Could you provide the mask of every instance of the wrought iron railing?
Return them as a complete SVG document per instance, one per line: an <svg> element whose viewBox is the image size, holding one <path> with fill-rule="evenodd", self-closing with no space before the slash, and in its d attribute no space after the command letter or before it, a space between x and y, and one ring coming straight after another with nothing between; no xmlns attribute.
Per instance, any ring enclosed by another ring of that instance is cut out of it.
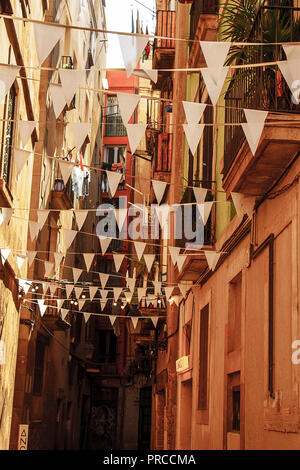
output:
<svg viewBox="0 0 300 470"><path fill-rule="evenodd" d="M299 113L299 106L295 105L292 100L291 92L281 73L276 61L285 60L285 55L281 46L274 43L283 42L299 41L300 35L300 8L275 6L268 5L260 8L249 38L247 42L273 43L269 45L247 46L247 57L237 63L243 65L249 64L249 67L236 69L225 96L225 122L235 124L244 121L243 108L246 108L288 113ZM225 129L224 154L224 174L228 171L245 138L241 126L235 125L227 125ZM271 64L264 66L250 66L263 62Z"/></svg>
<svg viewBox="0 0 300 470"><path fill-rule="evenodd" d="M198 0L193 2L191 9L190 16L190 39L193 40L195 36L198 27L199 19L201 14L217 14L218 10L218 1L216 0Z"/></svg>

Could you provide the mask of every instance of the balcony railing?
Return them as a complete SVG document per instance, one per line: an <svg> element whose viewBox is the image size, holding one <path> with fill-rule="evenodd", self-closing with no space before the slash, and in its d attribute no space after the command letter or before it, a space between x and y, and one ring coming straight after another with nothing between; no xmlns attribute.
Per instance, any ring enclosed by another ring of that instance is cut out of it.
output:
<svg viewBox="0 0 300 470"><path fill-rule="evenodd" d="M160 10L157 13L157 17L156 36L160 36L164 38L160 39L155 39L154 44L154 50L159 49L175 49L175 39L174 41L176 26L176 11Z"/></svg>
<svg viewBox="0 0 300 470"><path fill-rule="evenodd" d="M278 66L274 65L237 69L229 85L225 98L226 109L225 114L225 123L241 123L244 119L243 108L247 108L286 113L299 113L299 107L293 103L290 90L281 73ZM300 13L300 8L269 6L264 6L259 11L248 42L282 42L299 41L300 33L299 23ZM224 157L224 175L228 171L245 138L241 126L225 126ZM287 59L280 45L258 46L247 47L247 60L238 62L242 64L246 64L266 62L274 62Z"/></svg>
<svg viewBox="0 0 300 470"><path fill-rule="evenodd" d="M190 19L190 39L193 40L195 36L198 26L200 15L205 14L217 14L218 10L218 1L216 0L198 0L193 2L193 4L191 8Z"/></svg>

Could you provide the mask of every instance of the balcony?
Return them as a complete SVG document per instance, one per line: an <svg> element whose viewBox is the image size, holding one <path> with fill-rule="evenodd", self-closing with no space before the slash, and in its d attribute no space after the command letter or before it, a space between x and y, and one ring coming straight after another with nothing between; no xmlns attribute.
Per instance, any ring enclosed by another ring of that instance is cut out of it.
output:
<svg viewBox="0 0 300 470"><path fill-rule="evenodd" d="M74 200L74 194L72 190L72 183L71 178L68 183L66 187L62 179L56 179L55 182L53 191L51 193L51 208L59 210L68 210L73 208Z"/></svg>
<svg viewBox="0 0 300 470"><path fill-rule="evenodd" d="M176 12L167 10L157 10L157 17L156 36L163 37L160 39L155 39L154 43L153 54L153 69L168 68L172 68L174 63L175 53L175 39L176 25Z"/></svg>
<svg viewBox="0 0 300 470"><path fill-rule="evenodd" d="M156 179L170 183L171 171L173 135L169 133L164 132L160 132L156 130L150 131L148 133L146 138L148 142L147 148L150 154L153 155L153 160L152 167L153 175Z"/></svg>
<svg viewBox="0 0 300 470"><path fill-rule="evenodd" d="M232 78L225 97L226 108L225 119L226 123L239 123L244 121L243 108L255 109L269 111L264 130L257 151L253 156L246 140L241 126L225 126L224 153L223 165L220 170L223 175L223 186L228 194L233 191L244 192L250 195L263 195L272 185L300 150L300 126L299 121L300 105L293 104L291 92L277 65L268 65L264 67L250 67L236 72ZM286 8L268 6L261 7L248 42L263 41L269 32L264 30L271 19L273 30L268 42L278 42L274 38L280 37L282 42L299 41L300 34L296 21L300 13L300 8ZM272 62L286 59L281 48L274 46L267 47L253 46L249 52L247 63ZM282 21L286 27L282 30Z"/></svg>

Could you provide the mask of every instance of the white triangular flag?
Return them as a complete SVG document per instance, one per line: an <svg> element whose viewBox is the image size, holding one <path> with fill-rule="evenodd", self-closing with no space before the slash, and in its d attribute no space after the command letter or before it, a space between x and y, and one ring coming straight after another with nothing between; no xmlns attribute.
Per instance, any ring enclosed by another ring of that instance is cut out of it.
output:
<svg viewBox="0 0 300 470"><path fill-rule="evenodd" d="M65 285L66 291L66 296L68 300L71 297L74 287L73 285L67 284Z"/></svg>
<svg viewBox="0 0 300 470"><path fill-rule="evenodd" d="M127 208L123 208L121 209L114 209L115 216L119 231L122 231L122 229L126 219L128 210Z"/></svg>
<svg viewBox="0 0 300 470"><path fill-rule="evenodd" d="M100 304L100 309L104 310L106 307L108 303L108 301L111 299L106 299L102 301L101 299L99 306Z"/></svg>
<svg viewBox="0 0 300 470"><path fill-rule="evenodd" d="M37 122L35 121L27 121L19 120L18 123L18 129L22 145L24 148L27 144L33 132L36 127Z"/></svg>
<svg viewBox="0 0 300 470"><path fill-rule="evenodd" d="M174 288L175 287L164 287L166 298L168 301L172 295Z"/></svg>
<svg viewBox="0 0 300 470"><path fill-rule="evenodd" d="M202 68L200 69L210 98L213 105L216 105L218 101L221 92L228 72L229 67L225 67L216 70L214 69L208 69Z"/></svg>
<svg viewBox="0 0 300 470"><path fill-rule="evenodd" d="M256 197L254 196L247 196L243 194L239 193L232 192L231 195L235 208L239 217L243 217L244 213L248 215L249 219L251 219L253 215L254 205L255 207Z"/></svg>
<svg viewBox="0 0 300 470"><path fill-rule="evenodd" d="M74 168L74 165L71 164L66 162L60 161L59 162L60 169L65 186L66 186Z"/></svg>
<svg viewBox="0 0 300 470"><path fill-rule="evenodd" d="M30 268L37 254L37 251L28 251L27 253L28 263L28 267Z"/></svg>
<svg viewBox="0 0 300 470"><path fill-rule="evenodd" d="M86 266L87 271L90 271L91 267L91 265L93 261L95 254L93 253L85 253L84 254L83 253L84 259Z"/></svg>
<svg viewBox="0 0 300 470"><path fill-rule="evenodd" d="M200 45L208 68L218 68L223 67L229 51L231 44L232 43L228 42L200 41Z"/></svg>
<svg viewBox="0 0 300 470"><path fill-rule="evenodd" d="M186 138L192 154L195 155L197 149L204 130L205 124L182 124Z"/></svg>
<svg viewBox="0 0 300 470"><path fill-rule="evenodd" d="M123 254L113 254L114 263L115 263L116 272L118 272L119 271L125 257L125 255Z"/></svg>
<svg viewBox="0 0 300 470"><path fill-rule="evenodd" d="M206 257L209 268L213 271L214 271L216 267L218 262L221 255L221 253L219 253L212 251L204 251L204 253Z"/></svg>
<svg viewBox="0 0 300 470"><path fill-rule="evenodd" d="M152 322L155 328L156 328L158 323L159 317L151 317Z"/></svg>
<svg viewBox="0 0 300 470"><path fill-rule="evenodd" d="M121 288L117 287L118 288L113 288L114 296L114 300L117 302L123 290L122 286Z"/></svg>
<svg viewBox="0 0 300 470"><path fill-rule="evenodd" d="M173 265L175 266L177 262L177 259L180 253L180 247L173 247L169 246L169 251Z"/></svg>
<svg viewBox="0 0 300 470"><path fill-rule="evenodd" d="M65 245L65 249L67 250L72 244L73 243L76 236L78 232L73 230L65 229L63 229Z"/></svg>
<svg viewBox="0 0 300 470"><path fill-rule="evenodd" d="M10 208L2 208L2 214L3 218L2 223L7 224L9 224L10 220L14 213L14 209Z"/></svg>
<svg viewBox="0 0 300 470"><path fill-rule="evenodd" d="M125 67L127 74L127 78L131 75L135 68L146 46L149 41L149 38L145 36L119 35L118 37Z"/></svg>
<svg viewBox="0 0 300 470"><path fill-rule="evenodd" d="M38 227L40 231L42 230L45 224L47 219L48 219L49 214L49 210L39 210L37 211L38 221Z"/></svg>
<svg viewBox="0 0 300 470"><path fill-rule="evenodd" d="M56 299L57 307L59 311L61 309L61 305L64 303L64 299Z"/></svg>
<svg viewBox="0 0 300 470"><path fill-rule="evenodd" d="M108 290L100 290L101 298L105 300L106 300L109 292Z"/></svg>
<svg viewBox="0 0 300 470"><path fill-rule="evenodd" d="M74 212L75 215L78 228L79 232L81 230L86 220L88 213L88 211L84 211L76 210Z"/></svg>
<svg viewBox="0 0 300 470"><path fill-rule="evenodd" d="M17 256L17 264L20 271L25 261L25 258L23 257Z"/></svg>
<svg viewBox="0 0 300 470"><path fill-rule="evenodd" d="M8 257L11 252L11 250L9 249L1 249L1 254L2 262L4 265Z"/></svg>
<svg viewBox="0 0 300 470"><path fill-rule="evenodd" d="M173 299L176 305L179 306L180 301L182 300L182 296L174 296Z"/></svg>
<svg viewBox="0 0 300 470"><path fill-rule="evenodd" d="M78 283L77 282L81 275L83 271L82 270L77 268L73 268L73 275L74 283Z"/></svg>
<svg viewBox="0 0 300 470"><path fill-rule="evenodd" d="M164 195L167 185L167 183L163 181L156 180L152 180L152 183L153 189L158 203L159 205Z"/></svg>
<svg viewBox="0 0 300 470"><path fill-rule="evenodd" d="M154 205L155 209L159 223L162 229L167 228L168 224L168 220L170 213L170 206L167 204L163 204L161 205Z"/></svg>
<svg viewBox="0 0 300 470"><path fill-rule="evenodd" d="M205 109L207 105L206 104L193 102L182 101L186 117L187 123L190 124L198 124L201 119Z"/></svg>
<svg viewBox="0 0 300 470"><path fill-rule="evenodd" d="M111 324L113 327L116 320L117 316L115 315L110 315L109 318L111 322Z"/></svg>
<svg viewBox="0 0 300 470"><path fill-rule="evenodd" d="M139 318L137 317L131 317L132 322L134 329L135 331L139 320Z"/></svg>
<svg viewBox="0 0 300 470"><path fill-rule="evenodd" d="M156 84L158 80L158 70L152 69L144 69L146 68L142 69L149 78L152 81Z"/></svg>
<svg viewBox="0 0 300 470"><path fill-rule="evenodd" d="M90 292L90 298L92 301L95 297L97 293L98 289L98 287L94 286L96 287L90 286L89 290Z"/></svg>
<svg viewBox="0 0 300 470"><path fill-rule="evenodd" d="M206 198L208 190L203 188L201 188L193 187L193 189L195 197L197 204L203 204Z"/></svg>
<svg viewBox="0 0 300 470"><path fill-rule="evenodd" d="M50 277L53 272L54 266L54 264L50 262L46 261L44 262L45 272L45 277Z"/></svg>
<svg viewBox="0 0 300 470"><path fill-rule="evenodd" d="M32 241L38 236L39 230L38 223L33 221L29 221L29 228L31 240Z"/></svg>
<svg viewBox="0 0 300 470"><path fill-rule="evenodd" d="M40 299L37 300L39 306L41 317L43 317L48 307L47 305L44 305L44 300Z"/></svg>
<svg viewBox="0 0 300 470"><path fill-rule="evenodd" d="M125 295L126 301L129 305L130 304L133 296L133 292L126 292Z"/></svg>
<svg viewBox="0 0 300 470"><path fill-rule="evenodd" d="M125 127L127 125L133 113L137 107L141 99L141 95L122 93L117 93L117 97L119 105L120 114L122 118Z"/></svg>
<svg viewBox="0 0 300 470"><path fill-rule="evenodd" d="M136 241L134 244L138 259L140 261L142 257L146 247L146 243L145 242L141 242Z"/></svg>
<svg viewBox="0 0 300 470"><path fill-rule="evenodd" d="M80 85L83 80L85 75L85 71L83 70L63 69L59 69L59 74L64 94L68 107L70 105Z"/></svg>
<svg viewBox="0 0 300 470"><path fill-rule="evenodd" d="M73 122L69 124L72 130L74 139L75 146L76 146L78 150L80 150L85 141L88 134L91 130L91 123Z"/></svg>
<svg viewBox="0 0 300 470"><path fill-rule="evenodd" d="M83 313L85 321L86 324L89 320L91 315L91 314L92 313Z"/></svg>
<svg viewBox="0 0 300 470"><path fill-rule="evenodd" d="M187 255L178 255L177 260L177 264L179 272L180 272L187 258Z"/></svg>
<svg viewBox="0 0 300 470"><path fill-rule="evenodd" d="M135 289L136 284L136 280L135 278L131 278L127 277L126 280L129 290L133 293Z"/></svg>
<svg viewBox="0 0 300 470"><path fill-rule="evenodd" d="M147 288L140 288L136 289L138 290L138 299L140 303L144 297L146 297Z"/></svg>
<svg viewBox="0 0 300 470"><path fill-rule="evenodd" d="M98 236L100 242L102 253L102 255L105 255L110 244L112 239L108 237Z"/></svg>
<svg viewBox="0 0 300 470"><path fill-rule="evenodd" d="M300 60L300 46L298 45L289 45L287 44L282 46L287 57L287 60Z"/></svg>
<svg viewBox="0 0 300 470"><path fill-rule="evenodd" d="M126 127L129 142L132 155L133 154L134 154L144 135L147 127L147 124L127 124Z"/></svg>
<svg viewBox="0 0 300 470"><path fill-rule="evenodd" d="M48 25L40 23L35 23L33 24L35 39L36 47L39 64L41 66L45 60L49 55L56 45L58 41L62 39L65 34L65 29L64 27Z"/></svg>
<svg viewBox="0 0 300 470"><path fill-rule="evenodd" d="M55 269L58 269L65 255L62 253L54 253L55 265Z"/></svg>
<svg viewBox="0 0 300 470"><path fill-rule="evenodd" d="M286 61L281 61L277 62L277 64L280 70L292 93L293 95L295 91L299 94L298 90L300 88L297 84L299 80L299 59L295 60L294 59L290 59ZM296 97L298 101L298 96L296 96Z"/></svg>
<svg viewBox="0 0 300 470"><path fill-rule="evenodd" d="M155 260L155 255L153 254L143 254L144 258L148 272L150 272L152 268L153 264Z"/></svg>
<svg viewBox="0 0 300 470"><path fill-rule="evenodd" d="M23 290L26 296L32 284L32 282L30 281L28 281L24 279L19 279L19 285Z"/></svg>
<svg viewBox="0 0 300 470"><path fill-rule="evenodd" d="M48 282L44 282L42 283L43 287L43 292L46 296L46 294L50 286L50 283Z"/></svg>
<svg viewBox="0 0 300 470"><path fill-rule="evenodd" d="M19 73L21 67L13 65L6 65L2 64L4 65L0 65L0 104L4 104L6 95L10 89L16 78Z"/></svg>
<svg viewBox="0 0 300 470"><path fill-rule="evenodd" d="M66 106L66 102L63 90L61 85L55 84L53 84L53 83L49 85L49 92L51 96L53 103L54 112L56 117L57 120L65 107Z"/></svg>
<svg viewBox="0 0 300 470"><path fill-rule="evenodd" d="M50 294L53 298L55 294L57 289L57 285L55 284L51 284L50 287Z"/></svg>
<svg viewBox="0 0 300 470"><path fill-rule="evenodd" d="M161 294L161 290L162 282L156 281L152 281L152 282L154 286L154 290L155 294L159 294L159 295Z"/></svg>
<svg viewBox="0 0 300 470"><path fill-rule="evenodd" d="M123 173L110 171L106 170L106 173L109 186L112 199L114 197L122 178L123 178Z"/></svg>
<svg viewBox="0 0 300 470"><path fill-rule="evenodd" d="M180 283L179 282L178 286L181 293L184 298L186 295L187 289L188 291L188 286L184 284Z"/></svg>
<svg viewBox="0 0 300 470"><path fill-rule="evenodd" d="M206 225L207 222L211 212L214 202L212 201L208 202L206 202L202 204L197 204L197 207L201 217L204 225Z"/></svg>
<svg viewBox="0 0 300 470"><path fill-rule="evenodd" d="M69 310L67 309L63 309L63 307L60 311L61 313L61 317L64 322L69 312Z"/></svg>
<svg viewBox="0 0 300 470"><path fill-rule="evenodd" d="M76 299L80 299L81 295L83 291L83 288L79 287L76 287L74 288Z"/></svg>
<svg viewBox="0 0 300 470"><path fill-rule="evenodd" d="M84 299L79 299L78 302L78 307L79 311L82 311L86 302L86 300Z"/></svg>
<svg viewBox="0 0 300 470"><path fill-rule="evenodd" d="M105 288L109 279L109 274L101 273L99 273L100 280L102 288L102 289L106 289Z"/></svg>
<svg viewBox="0 0 300 470"><path fill-rule="evenodd" d="M253 156L257 149L264 127L266 118L268 114L268 111L252 110L248 109L243 109L248 123L241 123L243 129Z"/></svg>

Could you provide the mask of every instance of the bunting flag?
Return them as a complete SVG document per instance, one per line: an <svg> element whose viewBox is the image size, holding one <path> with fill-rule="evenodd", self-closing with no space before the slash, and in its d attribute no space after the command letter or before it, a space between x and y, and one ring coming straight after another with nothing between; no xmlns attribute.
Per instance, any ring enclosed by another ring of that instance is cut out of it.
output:
<svg viewBox="0 0 300 470"><path fill-rule="evenodd" d="M78 307L79 311L82 311L86 302L86 300L84 299L79 299L78 302Z"/></svg>
<svg viewBox="0 0 300 470"><path fill-rule="evenodd" d="M16 257L17 259L17 264L20 271L25 261L25 258L23 257L18 256Z"/></svg>
<svg viewBox="0 0 300 470"><path fill-rule="evenodd" d="M71 164L60 160L59 161L59 165L61 173L65 186L66 186L75 166Z"/></svg>
<svg viewBox="0 0 300 470"><path fill-rule="evenodd" d="M138 301L141 302L144 297L146 297L147 288L139 288L137 289L138 293Z"/></svg>
<svg viewBox="0 0 300 470"><path fill-rule="evenodd" d="M167 185L167 183L163 181L156 180L152 180L152 184L156 199L158 204L160 204L163 198Z"/></svg>
<svg viewBox="0 0 300 470"><path fill-rule="evenodd" d="M41 231L43 228L48 218L50 210L37 210L38 224L39 231Z"/></svg>
<svg viewBox="0 0 300 470"><path fill-rule="evenodd" d="M49 25L38 23L33 24L35 38L36 48L39 63L40 67L52 51L58 42L64 37L65 33L65 28L57 26Z"/></svg>
<svg viewBox="0 0 300 470"><path fill-rule="evenodd" d="M297 85L299 80L299 59L290 59L286 61L281 61L277 62L277 64L282 74L290 89L292 94L294 95L295 91L299 94L299 86ZM297 102L299 98L299 96L295 96L296 100ZM289 56L294 56L294 54L289 54Z"/></svg>
<svg viewBox="0 0 300 470"><path fill-rule="evenodd" d="M37 300L38 303L41 316L42 317L43 317L48 307L47 305L44 305L44 300L40 299Z"/></svg>
<svg viewBox="0 0 300 470"><path fill-rule="evenodd" d="M134 329L135 331L139 320L139 318L137 317L133 317L132 315L131 319Z"/></svg>
<svg viewBox="0 0 300 470"><path fill-rule="evenodd" d="M130 304L133 296L133 292L126 292L125 295L126 301L129 305Z"/></svg>
<svg viewBox="0 0 300 470"><path fill-rule="evenodd" d="M123 208L121 209L114 209L115 216L118 227L120 232L121 232L124 225L125 221L127 217L128 210L127 208Z"/></svg>
<svg viewBox="0 0 300 470"><path fill-rule="evenodd" d="M56 118L57 120L59 117L66 105L66 102L63 90L61 85L53 83L49 85L49 92L51 96L53 103L53 107Z"/></svg>
<svg viewBox="0 0 300 470"><path fill-rule="evenodd" d="M239 193L232 192L231 195L235 208L239 217L243 217L244 213L248 215L249 219L251 219L253 215L254 205L255 207L256 197L254 196L247 196L243 194Z"/></svg>
<svg viewBox="0 0 300 470"><path fill-rule="evenodd" d="M29 269L33 263L34 260L37 254L37 251L28 251L27 254L28 264Z"/></svg>
<svg viewBox="0 0 300 470"><path fill-rule="evenodd" d="M155 254L143 254L144 258L148 272L150 273L154 262L155 260Z"/></svg>
<svg viewBox="0 0 300 470"><path fill-rule="evenodd" d="M102 255L106 255L105 254L107 251L112 239L108 237L98 236L100 243L101 247Z"/></svg>
<svg viewBox="0 0 300 470"><path fill-rule="evenodd" d="M54 266L54 264L50 262L46 261L44 262L45 272L45 277L48 277L49 278L53 272Z"/></svg>
<svg viewBox="0 0 300 470"><path fill-rule="evenodd" d="M83 288L79 287L74 287L74 288L76 299L80 299L82 292L83 292Z"/></svg>
<svg viewBox="0 0 300 470"><path fill-rule="evenodd" d="M158 323L159 317L151 317L152 322L155 328L156 328Z"/></svg>
<svg viewBox="0 0 300 470"><path fill-rule="evenodd" d="M79 232L81 230L86 220L88 213L88 211L75 210L74 212L78 228Z"/></svg>
<svg viewBox="0 0 300 470"><path fill-rule="evenodd" d="M74 139L75 146L76 146L79 151L82 147L85 141L87 136L91 131L91 123L73 122L68 124L71 127Z"/></svg>
<svg viewBox="0 0 300 470"><path fill-rule="evenodd" d="M197 204L204 204L204 202L206 198L208 190L203 188L193 187L193 190L194 194Z"/></svg>
<svg viewBox="0 0 300 470"><path fill-rule="evenodd" d="M16 170L17 175L18 177L28 160L31 154L31 152L27 152L26 150L21 150L15 149L14 152L14 162Z"/></svg>
<svg viewBox="0 0 300 470"><path fill-rule="evenodd" d="M162 282L158 281L152 281L152 282L154 286L154 290L155 294L161 295L159 294L161 294L161 290Z"/></svg>
<svg viewBox="0 0 300 470"><path fill-rule="evenodd" d="M183 297L185 297L188 289L188 286L185 284L179 283L178 286L181 293Z"/></svg>
<svg viewBox="0 0 300 470"><path fill-rule="evenodd" d="M205 125L203 124L183 124L183 126L187 141L192 154L193 155L194 155L198 147L198 145L202 136Z"/></svg>
<svg viewBox="0 0 300 470"><path fill-rule="evenodd" d="M89 289L90 293L90 298L92 301L95 297L98 291L98 287L94 286L96 287L91 286Z"/></svg>
<svg viewBox="0 0 300 470"><path fill-rule="evenodd" d="M114 197L120 183L123 177L123 173L110 171L106 170L106 173L109 186L112 199Z"/></svg>
<svg viewBox="0 0 300 470"><path fill-rule="evenodd" d="M171 298L174 288L175 287L164 287L165 295L166 295L166 299L169 300Z"/></svg>
<svg viewBox="0 0 300 470"><path fill-rule="evenodd" d="M282 46L287 57L287 60L300 60L300 46L298 45L290 45L286 44Z"/></svg>
<svg viewBox="0 0 300 470"><path fill-rule="evenodd" d="M65 249L68 250L74 241L75 238L78 232L73 230L65 229L63 229L64 238L65 244Z"/></svg>
<svg viewBox="0 0 300 470"><path fill-rule="evenodd" d="M109 279L109 274L99 273L100 280L102 288L102 289L106 289L105 288ZM101 294L102 296L102 293Z"/></svg>
<svg viewBox="0 0 300 470"><path fill-rule="evenodd" d="M67 309L63 309L63 307L60 311L62 320L65 321L66 318L69 312L69 310Z"/></svg>
<svg viewBox="0 0 300 470"><path fill-rule="evenodd" d="M133 113L137 107L141 99L141 95L122 93L117 93L117 97L119 105L120 114L122 118L125 127L128 124L131 117Z"/></svg>
<svg viewBox="0 0 300 470"><path fill-rule="evenodd" d="M0 65L0 104L4 104L6 95L10 89L19 73L21 67L13 65L6 65L2 64L4 65Z"/></svg>
<svg viewBox="0 0 300 470"><path fill-rule="evenodd" d="M32 284L32 282L30 281L28 281L24 279L19 279L19 285L23 290L25 295L27 295L28 292Z"/></svg>
<svg viewBox="0 0 300 470"><path fill-rule="evenodd" d="M144 37L127 35L118 35L120 46L125 67L127 74L128 78L133 72L149 40L148 37Z"/></svg>
<svg viewBox="0 0 300 470"><path fill-rule="evenodd" d="M106 307L109 300L110 299L106 299L100 302L100 309L101 307L103 311Z"/></svg>
<svg viewBox="0 0 300 470"><path fill-rule="evenodd" d="M68 300L71 297L74 287L73 285L67 284L65 285L66 291L66 295Z"/></svg>
<svg viewBox="0 0 300 470"><path fill-rule="evenodd" d="M8 225L14 213L14 209L10 208L2 208L2 214L3 218L2 223Z"/></svg>
<svg viewBox="0 0 300 470"><path fill-rule="evenodd" d="M187 258L187 255L178 255L177 258L177 265L179 272L180 272Z"/></svg>
<svg viewBox="0 0 300 470"><path fill-rule="evenodd" d="M200 44L207 66L209 69L222 68L224 64L228 54L231 44L230 42L200 41Z"/></svg>
<svg viewBox="0 0 300 470"><path fill-rule="evenodd" d="M138 259L140 261L142 257L146 247L146 243L144 242L135 241L134 244Z"/></svg>
<svg viewBox="0 0 300 470"><path fill-rule="evenodd" d="M82 83L85 76L85 71L83 70L64 69L60 69L59 74L62 87L66 102L69 107L74 97L77 92L80 85Z"/></svg>
<svg viewBox="0 0 300 470"><path fill-rule="evenodd" d="M100 290L101 298L105 300L106 300L108 295L109 291L105 290Z"/></svg>
<svg viewBox="0 0 300 470"><path fill-rule="evenodd" d="M29 221L29 229L31 240L32 241L36 238L37 238L39 231L38 223L33 221Z"/></svg>
<svg viewBox="0 0 300 470"><path fill-rule="evenodd" d="M129 142L132 155L134 154L144 135L147 127L147 124L127 124L126 127Z"/></svg>
<svg viewBox="0 0 300 470"><path fill-rule="evenodd" d="M37 122L35 121L27 121L19 120L18 123L18 129L21 142L21 143L24 148L27 144L33 132L36 127Z"/></svg>
<svg viewBox="0 0 300 470"><path fill-rule="evenodd" d="M109 318L112 326L114 326L114 324L116 320L117 316L115 315L110 315Z"/></svg>
<svg viewBox="0 0 300 470"><path fill-rule="evenodd" d="M84 253L83 255L86 267L86 270L89 271L90 271L92 262L94 258L95 254L93 253Z"/></svg>
<svg viewBox="0 0 300 470"><path fill-rule="evenodd" d="M43 293L46 294L49 288L50 283L48 282L44 282L42 283L43 289Z"/></svg>
<svg viewBox="0 0 300 470"><path fill-rule="evenodd" d="M57 290L57 285L55 284L50 284L50 294L53 298Z"/></svg>
<svg viewBox="0 0 300 470"><path fill-rule="evenodd" d="M206 202L202 204L197 204L197 207L204 225L206 225L206 224L211 213L211 212L214 202L212 201L208 202Z"/></svg>
<svg viewBox="0 0 300 470"><path fill-rule="evenodd" d="M225 81L229 68L230 67L224 67L219 69L205 68L200 69L210 98L213 105L215 106L217 103Z"/></svg>
<svg viewBox="0 0 300 470"><path fill-rule="evenodd" d="M214 271L216 267L218 262L221 255L221 253L219 253L212 251L204 251L204 253L206 257L208 265L210 269L210 270Z"/></svg>
<svg viewBox="0 0 300 470"><path fill-rule="evenodd" d="M64 303L64 299L56 299L57 307L59 311L61 309L61 305Z"/></svg>
<svg viewBox="0 0 300 470"><path fill-rule="evenodd" d="M89 320L91 315L91 314L92 313L83 313L84 318L85 320L86 325Z"/></svg>
<svg viewBox="0 0 300 470"><path fill-rule="evenodd" d="M122 287L118 288L120 287L115 287L114 289L113 287L114 296L114 300L117 302L118 301L121 294L123 290L123 288Z"/></svg>
<svg viewBox="0 0 300 470"><path fill-rule="evenodd" d="M187 123L190 124L194 124L194 125L199 123L205 110L207 105L206 104L193 102L182 101L186 117Z"/></svg>
<svg viewBox="0 0 300 470"><path fill-rule="evenodd" d="M169 246L169 251L173 265L175 266L177 262L177 259L180 253L180 247L173 247Z"/></svg>
<svg viewBox="0 0 300 470"><path fill-rule="evenodd" d="M74 268L72 268L73 274L74 283L76 284L82 273L83 272L82 269Z"/></svg>
<svg viewBox="0 0 300 470"><path fill-rule="evenodd" d="M173 299L174 302L177 306L178 307L182 299L182 296L174 296Z"/></svg>
<svg viewBox="0 0 300 470"><path fill-rule="evenodd" d="M62 253L54 253L55 265L55 269L57 270L59 268L62 261L65 255Z"/></svg>
<svg viewBox="0 0 300 470"><path fill-rule="evenodd" d="M248 142L250 148L253 155L255 155L264 127L265 123L268 113L268 111L264 111L248 109L243 109L248 123L241 123L244 132Z"/></svg>
<svg viewBox="0 0 300 470"><path fill-rule="evenodd" d="M156 84L158 80L158 70L152 69L144 69L146 68L142 69L142 70L150 80Z"/></svg>
<svg viewBox="0 0 300 470"><path fill-rule="evenodd" d="M166 228L168 225L168 220L170 213L170 206L167 204L162 204L164 205L159 205L155 206L155 209L159 223L162 229Z"/></svg>
<svg viewBox="0 0 300 470"><path fill-rule="evenodd" d="M118 272L119 271L125 257L125 255L123 254L113 254L114 263L115 263L116 272Z"/></svg>
<svg viewBox="0 0 300 470"><path fill-rule="evenodd" d="M131 292L134 293L136 283L136 279L135 278L131 278L127 277L126 278L127 285Z"/></svg>

